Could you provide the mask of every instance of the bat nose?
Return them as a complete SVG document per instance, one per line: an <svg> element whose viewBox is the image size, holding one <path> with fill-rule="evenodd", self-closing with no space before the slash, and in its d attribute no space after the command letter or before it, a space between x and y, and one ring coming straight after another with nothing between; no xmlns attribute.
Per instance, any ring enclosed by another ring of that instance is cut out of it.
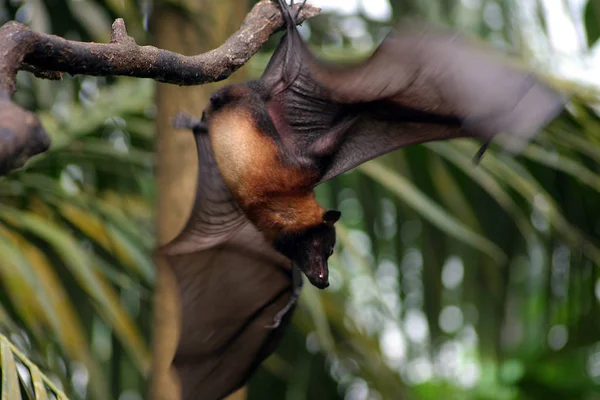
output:
<svg viewBox="0 0 600 400"><path fill-rule="evenodd" d="M329 286L328 277L328 272L327 267L323 268L324 267L321 267L316 274L311 274L309 277L310 282L316 287L320 289L324 289L328 287Z"/></svg>

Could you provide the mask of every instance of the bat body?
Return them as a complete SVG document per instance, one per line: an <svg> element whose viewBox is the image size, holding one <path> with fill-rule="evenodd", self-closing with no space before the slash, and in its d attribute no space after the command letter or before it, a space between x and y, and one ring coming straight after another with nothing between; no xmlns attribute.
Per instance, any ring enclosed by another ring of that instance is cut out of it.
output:
<svg viewBox="0 0 600 400"><path fill-rule="evenodd" d="M313 190L314 184L320 177L318 168L283 143L269 115L259 82L229 86L211 95L209 106L204 111L203 116L217 165L226 184L242 210L249 219L275 248L290 259L294 265L301 269L316 287L323 288L328 286L327 258L332 254L335 243L335 231L333 225L340 217L340 212L333 210L326 210L317 203Z"/></svg>
<svg viewBox="0 0 600 400"><path fill-rule="evenodd" d="M193 128L198 149L199 173L196 200L189 221L179 236L161 250L174 272L179 285L183 310L180 342L173 362L180 374L184 400L222 398L244 384L260 362L274 350L288 324L301 286L300 268L317 288L327 284L327 260L335 243L334 223L340 214L320 207L313 196L314 186L378 156L412 144L463 137L476 137L487 143L498 133L507 133L506 147L516 150L563 109L562 97L529 73L505 64L483 49L452 32L430 28L408 29L390 34L367 61L348 67L324 64L314 58L298 34L290 7L279 0L287 30L260 80L225 87L214 93L201 121L180 121L180 127Z"/></svg>

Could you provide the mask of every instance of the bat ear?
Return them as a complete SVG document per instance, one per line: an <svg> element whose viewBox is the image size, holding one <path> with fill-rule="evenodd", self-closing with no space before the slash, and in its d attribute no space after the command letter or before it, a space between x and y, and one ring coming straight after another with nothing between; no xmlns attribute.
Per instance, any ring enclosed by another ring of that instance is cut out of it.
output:
<svg viewBox="0 0 600 400"><path fill-rule="evenodd" d="M327 210L323 215L323 222L329 226L333 226L334 223L338 221L341 216L341 212L334 210Z"/></svg>

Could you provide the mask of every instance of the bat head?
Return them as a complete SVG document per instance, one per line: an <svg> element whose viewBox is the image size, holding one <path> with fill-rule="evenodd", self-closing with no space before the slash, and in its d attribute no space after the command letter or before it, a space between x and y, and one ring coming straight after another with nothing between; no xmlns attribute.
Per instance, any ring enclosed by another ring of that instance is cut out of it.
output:
<svg viewBox="0 0 600 400"><path fill-rule="evenodd" d="M341 216L340 211L330 210L323 213L323 222L318 225L297 233L281 235L275 242L275 248L290 259L294 264L300 268L314 286L320 289L323 289L329 286L328 277L328 258L332 255L336 241L336 236L334 224Z"/></svg>

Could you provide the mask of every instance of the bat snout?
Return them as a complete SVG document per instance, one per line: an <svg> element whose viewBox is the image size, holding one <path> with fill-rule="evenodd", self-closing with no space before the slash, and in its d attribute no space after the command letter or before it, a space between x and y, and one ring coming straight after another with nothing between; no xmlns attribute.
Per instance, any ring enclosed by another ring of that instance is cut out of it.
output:
<svg viewBox="0 0 600 400"><path fill-rule="evenodd" d="M327 266L320 266L309 273L306 274L311 284L320 289L324 289L329 286L328 275L328 270Z"/></svg>

